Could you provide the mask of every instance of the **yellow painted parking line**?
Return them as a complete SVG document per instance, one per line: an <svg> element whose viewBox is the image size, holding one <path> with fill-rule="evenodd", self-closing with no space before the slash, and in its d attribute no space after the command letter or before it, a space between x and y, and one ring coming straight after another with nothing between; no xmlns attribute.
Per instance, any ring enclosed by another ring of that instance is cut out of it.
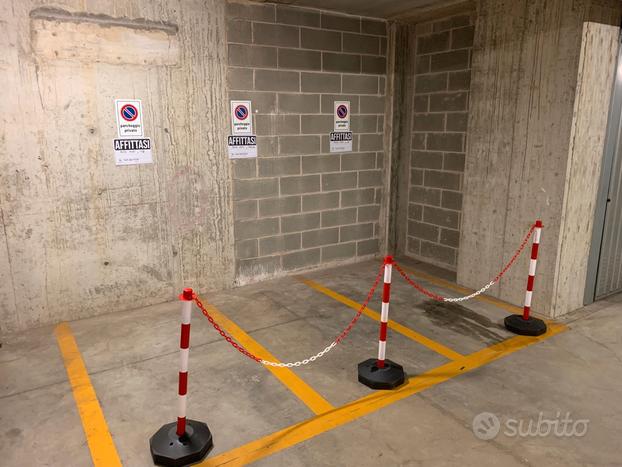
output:
<svg viewBox="0 0 622 467"><path fill-rule="evenodd" d="M81 419L93 462L95 467L114 467L122 465L110 433L95 391L92 385L78 347L68 323L61 323L54 330L63 359L75 402Z"/></svg>
<svg viewBox="0 0 622 467"><path fill-rule="evenodd" d="M413 269L400 264L400 265L404 270L417 277L435 285L441 287L460 293L467 295L473 294L474 290L467 288L437 277L428 273ZM513 314L522 314L523 312L522 308L492 297L485 295L478 295L474 299L492 304Z"/></svg>
<svg viewBox="0 0 622 467"><path fill-rule="evenodd" d="M333 406L317 392L290 369L270 366L265 367L284 385L293 393L315 414L321 414L333 410ZM276 362L280 361L264 347L255 340L213 305L203 302L206 309L210 314L233 338L250 352L262 359Z"/></svg>
<svg viewBox="0 0 622 467"><path fill-rule="evenodd" d="M451 360L457 360L463 358L463 355L393 320L389 320L388 327L401 334L445 357ZM362 305L314 281L301 277L296 277L296 279L310 287L340 302L349 307L358 311ZM380 314L367 306L362 313L378 322L380 321Z"/></svg>
<svg viewBox="0 0 622 467"><path fill-rule="evenodd" d="M516 336L466 356L459 360L450 362L420 375L409 378L406 384L395 390L389 391L378 391L331 411L286 428L204 461L198 465L205 467L245 465L271 455L312 438L320 434L348 423L459 375L466 373L532 344L540 342L567 329L565 325L552 323L544 335L536 337Z"/></svg>

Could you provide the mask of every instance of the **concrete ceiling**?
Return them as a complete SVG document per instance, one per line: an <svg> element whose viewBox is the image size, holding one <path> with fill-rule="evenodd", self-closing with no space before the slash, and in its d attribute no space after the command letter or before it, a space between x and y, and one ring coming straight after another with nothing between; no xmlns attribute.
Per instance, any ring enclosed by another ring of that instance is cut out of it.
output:
<svg viewBox="0 0 622 467"><path fill-rule="evenodd" d="M426 20L434 16L438 13L443 14L464 10L472 7L473 0L255 0L257 1L286 4L304 7L309 7L364 16L391 19L413 20L418 19Z"/></svg>

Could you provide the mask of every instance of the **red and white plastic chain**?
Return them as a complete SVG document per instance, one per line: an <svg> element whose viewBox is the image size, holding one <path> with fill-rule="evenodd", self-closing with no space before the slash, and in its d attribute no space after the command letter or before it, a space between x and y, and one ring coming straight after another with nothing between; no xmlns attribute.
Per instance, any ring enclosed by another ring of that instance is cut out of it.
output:
<svg viewBox="0 0 622 467"><path fill-rule="evenodd" d="M425 288L410 278L396 262L394 266L406 281L415 288L427 296L437 301L452 302L459 302L468 300L482 294L499 281L510 268L523 251L534 231L537 224L533 224L523 240L521 244L512 257L497 276L491 281L480 289L468 295L460 297L444 297L434 293Z"/></svg>
<svg viewBox="0 0 622 467"><path fill-rule="evenodd" d="M328 353L338 344L343 341L352 329L373 296L378 285L382 277L384 269L384 264L382 264L373 284L364 302L348 325L331 344L316 354L312 356L296 362L287 362L289 363L267 361L256 356L239 344L219 326L204 306L196 294L193 294L193 298L197 306L220 335L239 352L251 359L266 366L281 367L286 367L288 368L302 366L314 361Z"/></svg>

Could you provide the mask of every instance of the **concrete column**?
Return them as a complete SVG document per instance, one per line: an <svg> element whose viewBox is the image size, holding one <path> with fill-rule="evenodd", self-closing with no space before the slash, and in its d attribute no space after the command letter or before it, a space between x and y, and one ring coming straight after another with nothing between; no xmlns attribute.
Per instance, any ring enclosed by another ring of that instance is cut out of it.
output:
<svg viewBox="0 0 622 467"><path fill-rule="evenodd" d="M562 0L480 0L475 34L463 212L457 282L477 289L496 275L518 246L523 235L536 218L542 218L544 225L538 275L533 303L535 311L550 316L558 316L581 306L602 148L615 62L618 28L607 24L619 25L621 5L616 1ZM526 254L491 293L514 304L521 304L527 272L527 258Z"/></svg>

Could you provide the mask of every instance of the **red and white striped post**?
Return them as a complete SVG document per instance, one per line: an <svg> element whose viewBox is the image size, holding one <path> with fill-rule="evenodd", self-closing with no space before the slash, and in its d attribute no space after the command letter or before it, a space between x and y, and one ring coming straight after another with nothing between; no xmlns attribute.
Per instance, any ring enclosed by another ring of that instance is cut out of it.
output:
<svg viewBox="0 0 622 467"><path fill-rule="evenodd" d="M390 296L391 281L393 262L392 256L386 256L384 260L384 283L383 287L378 348L378 354L377 359L368 359L358 365L358 378L360 382L374 389L394 389L405 382L405 374L401 365L386 359L386 349Z"/></svg>
<svg viewBox="0 0 622 467"><path fill-rule="evenodd" d="M534 227L533 238L528 277L524 302L523 312L522 316L518 315L511 315L505 318L505 325L508 330L521 335L537 336L545 333L547 328L543 320L530 316L531 305L536 271L539 247L543 225L541 220L537 220Z"/></svg>
<svg viewBox="0 0 622 467"><path fill-rule="evenodd" d="M185 288L179 298L182 303L181 316L180 356L179 364L177 421L162 426L150 439L150 447L153 460L156 465L173 466L188 465L199 461L204 458L213 446L212 435L207 425L203 422L186 419L188 379L188 368L190 337L190 325L194 293L191 288Z"/></svg>

